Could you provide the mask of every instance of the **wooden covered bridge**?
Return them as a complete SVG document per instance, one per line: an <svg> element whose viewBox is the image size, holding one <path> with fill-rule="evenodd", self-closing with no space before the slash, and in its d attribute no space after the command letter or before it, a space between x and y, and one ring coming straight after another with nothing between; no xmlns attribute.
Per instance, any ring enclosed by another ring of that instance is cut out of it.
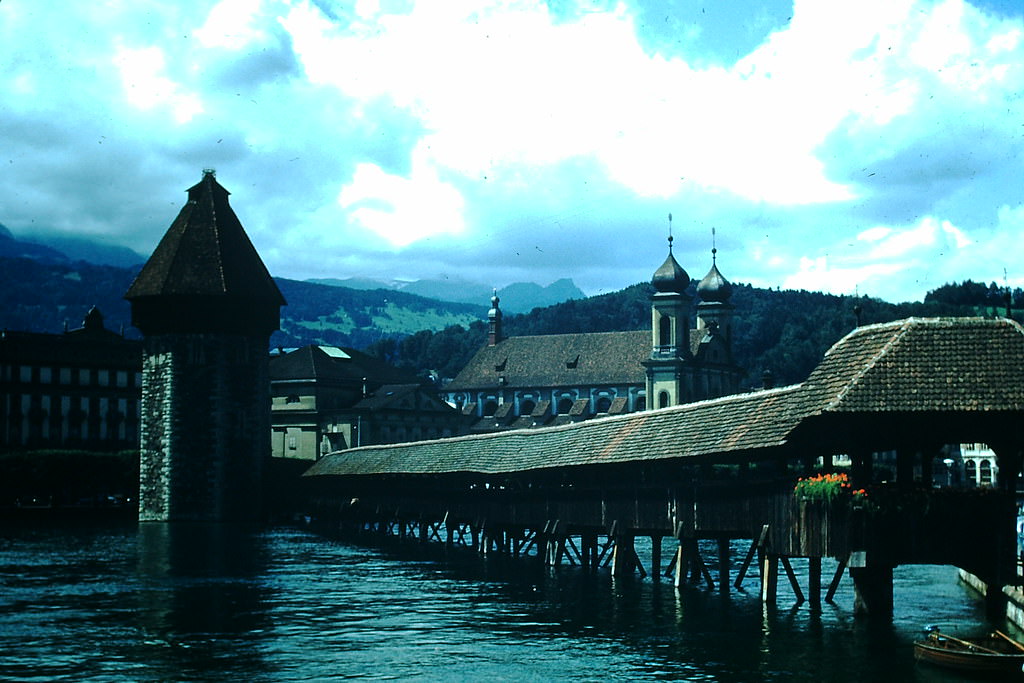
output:
<svg viewBox="0 0 1024 683"><path fill-rule="evenodd" d="M313 465L304 475L316 513L351 527L445 542L472 544L482 552L537 555L551 565L564 561L595 568L609 563L614 574L646 572L634 550L636 537L652 538L651 573L674 575L677 584L690 580L715 581L699 551L698 541L718 541L718 588L730 586L728 554L731 539L751 539L737 587L755 555L759 558L762 599L774 600L780 563L794 582L790 558L808 558L810 604L820 604L822 557L839 561L830 594L847 567L854 581L857 612L886 616L893 612L892 569L899 564L946 564L961 567L997 586L1016 582L1015 494L1024 446L1024 328L1007 319L910 319L858 328L834 345L806 381L797 385L559 427L354 449L330 454ZM933 485L948 444L984 442L996 452L1000 485L986 490ZM811 482L794 491L799 479L823 472L846 474L846 480ZM679 542L664 567L661 548L666 537Z"/></svg>

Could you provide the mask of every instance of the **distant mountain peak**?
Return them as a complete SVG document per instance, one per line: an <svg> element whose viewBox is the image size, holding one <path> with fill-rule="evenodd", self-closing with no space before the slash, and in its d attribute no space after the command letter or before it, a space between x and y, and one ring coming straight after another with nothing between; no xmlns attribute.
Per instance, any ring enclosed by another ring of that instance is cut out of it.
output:
<svg viewBox="0 0 1024 683"><path fill-rule="evenodd" d="M482 305L489 305L493 290L493 286L459 277L442 274L436 278L411 281L393 280L386 281L369 278L354 277L343 279L327 278L307 280L312 283L346 287L359 290L390 289L441 301ZM546 286L525 282L513 283L497 290L502 309L508 313L525 313L539 307L545 307L572 299L583 299L586 295L568 278L562 278Z"/></svg>

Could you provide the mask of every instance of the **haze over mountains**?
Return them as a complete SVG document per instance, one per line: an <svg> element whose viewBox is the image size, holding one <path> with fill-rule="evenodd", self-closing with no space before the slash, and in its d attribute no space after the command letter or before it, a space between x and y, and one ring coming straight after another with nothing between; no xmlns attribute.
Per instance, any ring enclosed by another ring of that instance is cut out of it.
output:
<svg viewBox="0 0 1024 683"><path fill-rule="evenodd" d="M141 265L146 261L145 257L126 247L106 244L93 240L76 236L63 236L50 234L34 236L29 239L16 238L7 227L0 223L0 257L18 257L29 258L45 262L70 262L83 261L98 265L107 265L128 268Z"/></svg>
<svg viewBox="0 0 1024 683"><path fill-rule="evenodd" d="M362 290L391 289L438 300L489 306L494 289L488 285L455 277L443 276L437 279L410 281L391 280L387 281L362 278L336 279L332 278L307 280L314 283ZM497 290L501 309L508 313L526 313L535 308L553 305L572 299L582 299L587 297L569 278L562 278L544 287L535 283L514 283Z"/></svg>

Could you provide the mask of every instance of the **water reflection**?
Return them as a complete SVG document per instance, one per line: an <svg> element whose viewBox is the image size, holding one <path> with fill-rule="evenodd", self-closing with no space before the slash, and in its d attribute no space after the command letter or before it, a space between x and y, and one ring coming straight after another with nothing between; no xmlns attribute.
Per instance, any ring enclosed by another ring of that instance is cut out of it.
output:
<svg viewBox="0 0 1024 683"><path fill-rule="evenodd" d="M238 675L267 669L253 635L268 629L266 606L269 591L259 578L267 565L261 537L244 528L222 524L182 523L141 523L137 535L137 576L141 584L133 594L135 618L141 637L126 659L136 661L141 658L150 670L165 671L170 678L194 678L212 670L234 670Z"/></svg>
<svg viewBox="0 0 1024 683"><path fill-rule="evenodd" d="M222 526L130 524L122 528L48 527L0 532L0 680L205 681L272 681L353 678L447 681L512 680L577 681L691 680L738 681L949 681L940 672L915 667L910 644L922 623L974 619L976 611L948 568L901 568L896 575L896 616L891 625L853 620L848 587L818 614L781 596L776 607L761 604L755 591L724 595L701 584L676 590L669 579L657 582L563 567L554 571L535 562L409 546L369 546L320 537L293 529L265 530L256 534Z"/></svg>

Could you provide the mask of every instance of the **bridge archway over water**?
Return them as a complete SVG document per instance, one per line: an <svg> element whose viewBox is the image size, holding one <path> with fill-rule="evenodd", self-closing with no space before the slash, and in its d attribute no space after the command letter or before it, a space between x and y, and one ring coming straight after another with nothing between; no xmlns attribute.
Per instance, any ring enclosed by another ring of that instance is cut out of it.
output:
<svg viewBox="0 0 1024 683"><path fill-rule="evenodd" d="M588 566L610 565L613 573L644 572L632 545L636 536L652 537L652 573L660 577L662 538L679 540L669 567L678 584L695 575L714 582L696 549L699 540L713 539L725 555L733 538L752 540L742 572L758 555L763 599L774 600L779 565L788 570L790 557L808 558L812 569L808 591L812 606L820 599L821 582L813 567L824 557L834 557L854 577L859 612L885 616L892 613L892 568L901 564L950 564L966 569L994 586L1016 582L1015 490L1024 450L1024 329L1006 319L913 319L858 328L835 345L802 384L559 427L363 448L329 454L304 474L312 506L343 524L453 543L464 537L483 552L534 553L552 565L567 559ZM966 490L934 486L932 467L944 444L984 441L995 450L1001 477L998 489ZM849 456L848 484L831 500L802 500L793 493L797 479L822 471L838 471L835 458ZM730 585L727 569L717 582L722 591ZM880 467L883 456L893 459L891 472Z"/></svg>

